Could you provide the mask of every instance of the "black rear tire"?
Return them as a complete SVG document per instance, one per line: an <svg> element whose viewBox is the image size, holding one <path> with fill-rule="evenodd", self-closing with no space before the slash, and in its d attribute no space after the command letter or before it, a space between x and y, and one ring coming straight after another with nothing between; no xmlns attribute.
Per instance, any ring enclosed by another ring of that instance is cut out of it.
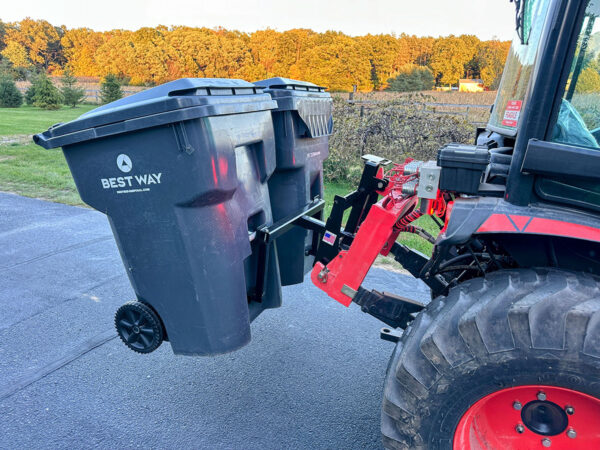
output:
<svg viewBox="0 0 600 450"><path fill-rule="evenodd" d="M434 299L417 317L406 330L394 351L385 381L381 425L384 447L397 449L452 449L455 430L461 418L470 406L487 395L508 387L531 385L561 386L600 398L600 280L592 275L549 269L520 269L492 273L481 279L470 280L452 289L447 296Z"/></svg>

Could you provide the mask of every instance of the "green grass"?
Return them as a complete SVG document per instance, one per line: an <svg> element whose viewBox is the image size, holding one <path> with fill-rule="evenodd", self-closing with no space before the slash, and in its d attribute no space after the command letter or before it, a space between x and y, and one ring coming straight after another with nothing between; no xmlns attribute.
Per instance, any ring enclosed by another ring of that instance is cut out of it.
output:
<svg viewBox="0 0 600 450"><path fill-rule="evenodd" d="M356 188L349 184L341 183L325 183L325 199L326 203L324 211L325 211L325 217L329 217L333 204L333 200L336 195L343 196L351 192ZM346 211L345 217L347 218L349 211Z"/></svg>
<svg viewBox="0 0 600 450"><path fill-rule="evenodd" d="M60 149L52 150L45 150L31 142L23 145L2 143L1 136L18 136L23 137L44 131L56 123L69 121L94 108L94 105L81 105L75 108L64 108L49 111L29 106L25 106L18 108L0 108L0 190L17 193L22 195L74 205L83 205L77 192L68 167Z"/></svg>
<svg viewBox="0 0 600 450"><path fill-rule="evenodd" d="M0 135L35 134L46 130L52 125L61 122L67 122L98 106L96 105L80 105L75 108L66 107L56 110L45 110L30 106L23 106L19 108L0 108Z"/></svg>
<svg viewBox="0 0 600 450"><path fill-rule="evenodd" d="M60 149L46 150L32 143L27 145L5 146L0 146L0 190L11 192L30 197L39 198L74 205L83 205L76 189L68 167Z"/></svg>

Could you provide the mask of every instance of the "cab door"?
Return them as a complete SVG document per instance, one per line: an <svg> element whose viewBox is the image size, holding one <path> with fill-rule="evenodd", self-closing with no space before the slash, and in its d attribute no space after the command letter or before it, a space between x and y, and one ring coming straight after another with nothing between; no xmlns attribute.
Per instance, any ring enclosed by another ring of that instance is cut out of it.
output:
<svg viewBox="0 0 600 450"><path fill-rule="evenodd" d="M562 89L563 95L557 106L558 112L554 123L549 129L549 134L545 141L533 140L529 141L525 155L521 172L527 174L535 174L535 192L542 200L575 206L575 207L600 211L600 16L600 6L594 5L599 2L593 1L588 4L577 42L577 46L566 82Z"/></svg>

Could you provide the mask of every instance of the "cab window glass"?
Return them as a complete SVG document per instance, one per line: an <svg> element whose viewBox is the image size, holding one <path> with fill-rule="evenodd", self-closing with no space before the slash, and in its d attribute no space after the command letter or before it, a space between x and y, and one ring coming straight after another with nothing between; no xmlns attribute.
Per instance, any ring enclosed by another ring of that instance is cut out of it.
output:
<svg viewBox="0 0 600 450"><path fill-rule="evenodd" d="M547 14L549 8L550 0L530 0L527 4L527 19L523 33L526 38L524 44L516 30L504 69L493 111L490 117L489 125L494 128L516 133L519 113L522 108L538 51Z"/></svg>
<svg viewBox="0 0 600 450"><path fill-rule="evenodd" d="M573 145L594 148L600 148L600 20L600 0L591 0L587 7L585 19L578 40L577 46L556 124L553 130L552 141Z"/></svg>

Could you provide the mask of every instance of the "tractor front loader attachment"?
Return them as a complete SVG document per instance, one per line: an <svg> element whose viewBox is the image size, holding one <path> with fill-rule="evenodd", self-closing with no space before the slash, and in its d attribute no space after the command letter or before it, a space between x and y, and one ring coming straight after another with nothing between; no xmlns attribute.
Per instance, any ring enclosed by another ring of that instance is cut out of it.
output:
<svg viewBox="0 0 600 450"><path fill-rule="evenodd" d="M421 273L429 260L423 255L396 242L400 233L414 233L433 243L435 238L418 226L413 225L414 221L425 214L445 219L447 201L439 190L440 168L432 161L427 163L408 159L402 164L393 164L389 170L390 162L367 154L364 158L365 166L358 189L344 197L336 196L331 214L320 234L314 266L311 275L312 282L331 297L346 306L353 302L361 306L363 311L372 315L394 328L405 328L413 315L425 306L414 300L392 294L366 290L360 286L378 255L386 256L390 254L417 278ZM342 227L344 212L350 209L346 227ZM442 283L435 278L431 283Z"/></svg>
<svg viewBox="0 0 600 450"><path fill-rule="evenodd" d="M366 154L363 158L365 165L358 188L347 195L335 197L330 216L325 223L318 218L325 202L318 199L306 208L271 225L259 228L254 239L261 247L259 251L259 267L266 267L268 263L269 248L274 240L293 227L301 227L313 232L312 246L307 252L315 257L310 279L317 287L342 304L348 306L353 302L361 306L362 310L394 328L405 328L415 314L425 306L417 301L394 294L365 289L361 286L363 281L378 255L390 255L415 277L420 278L436 291L445 287L443 278L425 276L424 272L430 260L425 255L396 242L400 233L413 233L434 244L435 238L412 222L424 215L429 215L445 221L448 199L439 189L440 169L434 161L425 162L408 159L403 164L392 164L389 160ZM264 285L260 272L255 296L260 299ZM439 221L440 228L445 226ZM345 214L349 210L344 224Z"/></svg>

